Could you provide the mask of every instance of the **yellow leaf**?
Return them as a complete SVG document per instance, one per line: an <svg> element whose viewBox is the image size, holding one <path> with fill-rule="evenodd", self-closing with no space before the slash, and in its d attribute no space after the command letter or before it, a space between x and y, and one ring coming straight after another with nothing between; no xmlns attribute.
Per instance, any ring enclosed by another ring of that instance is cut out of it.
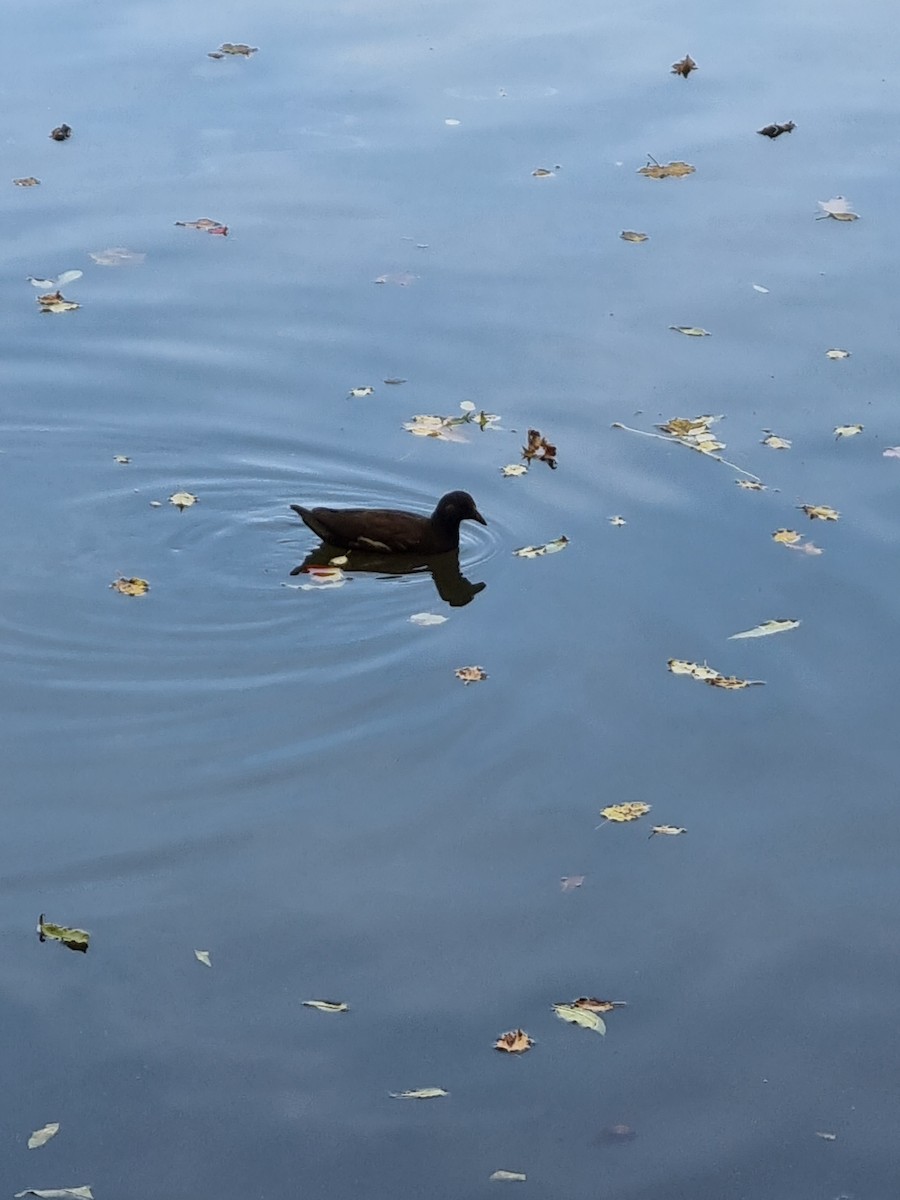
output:
<svg viewBox="0 0 900 1200"><path fill-rule="evenodd" d="M622 823L636 820L650 811L652 806L641 802L627 802L621 804L609 806L600 811L600 815L607 821L615 823Z"/></svg>
<svg viewBox="0 0 900 1200"><path fill-rule="evenodd" d="M496 1050L511 1053L523 1053L529 1050L534 1044L533 1040L523 1029L516 1029L502 1034L493 1045Z"/></svg>
<svg viewBox="0 0 900 1200"><path fill-rule="evenodd" d="M596 1011L580 1006L562 1003L557 1003L552 1005L553 1010L559 1018L569 1023L576 1024L583 1028L595 1031L602 1035L606 1033L606 1025Z"/></svg>
<svg viewBox="0 0 900 1200"><path fill-rule="evenodd" d="M523 464L510 464L501 468L501 474L505 477L518 477L527 474L528 470L527 466Z"/></svg>
<svg viewBox="0 0 900 1200"><path fill-rule="evenodd" d="M766 486L760 482L746 479L740 479L735 481L736 485L744 490L761 491L767 490Z"/></svg>
<svg viewBox="0 0 900 1200"><path fill-rule="evenodd" d="M639 169L639 173L649 178L658 179L683 177L695 172L694 166L682 161L674 161L667 164L651 163Z"/></svg>
<svg viewBox="0 0 900 1200"><path fill-rule="evenodd" d="M799 508L811 519L817 519L827 521L838 521L840 513L829 506L823 505L800 505Z"/></svg>
<svg viewBox="0 0 900 1200"><path fill-rule="evenodd" d="M796 531L783 528L775 531L772 535L773 540L779 543L789 545L794 544L801 540L801 535Z"/></svg>
<svg viewBox="0 0 900 1200"><path fill-rule="evenodd" d="M169 502L174 506L178 507L180 511L197 503L197 497L189 492L182 491L175 493L169 497Z"/></svg>
<svg viewBox="0 0 900 1200"><path fill-rule="evenodd" d="M761 444L766 445L773 449L786 450L790 449L792 444L790 440L782 438L768 431L764 431L768 435L761 440Z"/></svg>
<svg viewBox="0 0 900 1200"><path fill-rule="evenodd" d="M456 669L455 673L456 677L461 680L467 685L473 682L486 680L488 676L481 666L470 666Z"/></svg>
<svg viewBox="0 0 900 1200"><path fill-rule="evenodd" d="M85 953L89 947L90 934L83 930L61 926L51 922L46 922L42 913L37 928L39 939L42 943L48 940L57 941L65 945L70 949Z"/></svg>
<svg viewBox="0 0 900 1200"><path fill-rule="evenodd" d="M119 577L108 586L121 594L128 596L141 596L150 590L150 586L147 580L136 577L129 578Z"/></svg>

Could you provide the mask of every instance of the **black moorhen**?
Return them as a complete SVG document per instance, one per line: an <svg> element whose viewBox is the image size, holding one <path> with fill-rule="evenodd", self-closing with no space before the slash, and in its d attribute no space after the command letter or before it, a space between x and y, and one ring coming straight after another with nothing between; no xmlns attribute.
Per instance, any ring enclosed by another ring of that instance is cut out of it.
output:
<svg viewBox="0 0 900 1200"><path fill-rule="evenodd" d="M488 524L476 508L472 495L464 491L454 491L442 496L430 518L400 510L307 508L297 505L290 506L311 530L327 544L346 549L430 556L459 550L459 524L468 518L484 525Z"/></svg>

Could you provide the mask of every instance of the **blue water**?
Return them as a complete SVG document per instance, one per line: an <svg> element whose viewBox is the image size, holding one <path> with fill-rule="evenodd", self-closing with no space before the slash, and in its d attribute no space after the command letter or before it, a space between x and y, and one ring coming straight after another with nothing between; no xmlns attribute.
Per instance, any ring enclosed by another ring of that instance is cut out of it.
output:
<svg viewBox="0 0 900 1200"><path fill-rule="evenodd" d="M895 395L898 80L888 4L633 5L311 5L50 0L6 13L0 463L6 519L0 527L0 721L6 770L0 850L4 1179L7 1192L92 1184L97 1200L129 1195L494 1196L494 1170L524 1171L527 1193L580 1199L874 1200L895 1194L893 1012L897 988L894 643L900 610L899 462L881 453L900 441ZM424 512L449 488L470 489L490 525L462 527L461 572L486 587L462 608L444 604L429 575L352 575L341 589L300 590L290 572L316 544L288 504L389 505ZM745 493L731 467L620 429L718 413L725 457L769 487ZM415 438L401 427L416 413L456 414L465 399L501 417L500 429L463 428L463 444ZM606 1039L559 1022L549 1005L585 994L629 1002L609 1015ZM668 674L673 656L767 683L732 694ZM532 426L559 446L559 468L504 479ZM85 275L62 289L79 311L41 316L27 275L52 278L71 268ZM92 932L87 956L35 938L38 913ZM636 799L653 806L638 824L597 828L600 808ZM636 174L649 156L695 164L692 177L657 181ZM729 643L729 634L783 616L803 621L796 632ZM492 1050L497 1035L521 1025L538 1043L521 1059ZM817 201L850 196L860 221L816 220ZM147 255L140 264L103 268L89 257L115 246ZM825 551L809 557L771 542L786 525ZM529 562L511 551L563 535L566 551ZM149 579L149 595L129 600L108 588L119 574ZM224 39L260 47L250 59L208 59ZM401 1104L390 1091L446 1087L449 1098ZM62 1130L45 1148L27 1150L28 1133L53 1120ZM204 216L226 223L227 238L175 226ZM833 505L838 524L807 521L801 503ZM349 1014L318 1014L303 999L346 1000ZM797 130L771 142L754 131L791 118ZM490 678L464 687L453 670L476 663ZM700 66L686 81L668 71L688 51ZM200 502L179 514L167 496L187 488ZM765 428L793 441L789 452L760 445ZM685 837L646 837L655 823L687 827ZM425 610L450 619L422 629L408 619ZM836 442L833 427L856 421L864 433ZM637 1136L612 1144L603 1132L623 1123ZM679 337L677 324L706 327L711 338ZM74 130L64 144L46 137L63 120Z"/></svg>

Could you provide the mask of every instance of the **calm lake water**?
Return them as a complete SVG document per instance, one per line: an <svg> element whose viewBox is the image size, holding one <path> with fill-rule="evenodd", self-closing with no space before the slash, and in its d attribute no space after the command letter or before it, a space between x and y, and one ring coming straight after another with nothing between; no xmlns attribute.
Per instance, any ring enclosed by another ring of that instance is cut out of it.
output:
<svg viewBox="0 0 900 1200"><path fill-rule="evenodd" d="M5 821L0 843L4 1192L92 1184L96 1200L149 1196L490 1197L505 1186L565 1200L879 1200L896 1195L897 798L895 674L900 582L896 401L898 86L893 4L660 3L325 3L48 0L6 13L0 462L5 506L0 642ZM290 502L429 508L449 488L470 489L490 525L463 527L462 575L485 586L464 607L445 604L429 575L353 575L343 588L302 590L290 572L317 543L289 510ZM620 429L715 413L726 458L768 485L765 492L739 490L732 467ZM456 415L463 400L501 416L500 429L464 428L462 444L412 436L401 427L416 413ZM604 1038L558 1021L550 1004L584 995L621 1000ZM560 467L504 478L532 426L558 445ZM674 656L767 685L730 693L667 673ZM50 279L74 268L85 274L62 289L80 310L41 316L27 275ZM38 913L92 932L87 956L35 938ZM696 165L691 178L654 180L636 174L648 156ZM600 809L631 800L653 805L636 824L601 825ZM800 619L800 629L764 639L726 640L770 618ZM521 1026L538 1044L521 1058L495 1052L494 1039ZM850 196L860 221L816 220L817 201ZM791 552L771 539L784 526L814 540L822 556ZM511 551L564 534L566 552L529 561ZM131 600L108 589L119 574L149 579L150 594ZM252 58L207 58L224 39L260 47ZM435 1085L449 1097L403 1104L388 1093ZM114 268L89 257L120 246L146 258ZM44 1149L27 1150L28 1133L53 1120L62 1130ZM204 216L227 224L227 238L175 226ZM802 503L833 505L839 523L809 522ZM340 1016L301 1007L308 998L347 1001ZM772 142L754 131L791 118L797 130ZM453 670L476 663L490 678L464 687ZM668 69L688 51L700 66L686 81ZM525 1185L488 1182L496 1169L526 1173ZM186 488L200 503L180 513L167 497ZM765 429L794 443L787 452L759 444ZM686 827L684 837L647 836L655 823ZM670 325L704 326L711 338L680 337ZM427 628L408 621L421 611L450 618ZM859 422L861 435L835 440L834 426ZM74 130L64 144L46 137L63 120ZM618 1124L636 1133L617 1144L603 1134Z"/></svg>

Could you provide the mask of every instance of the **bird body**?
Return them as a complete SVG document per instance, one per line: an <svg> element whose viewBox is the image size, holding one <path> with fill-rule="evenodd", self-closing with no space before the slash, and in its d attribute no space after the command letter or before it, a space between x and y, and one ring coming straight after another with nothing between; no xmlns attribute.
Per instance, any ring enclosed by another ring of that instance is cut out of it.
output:
<svg viewBox="0 0 900 1200"><path fill-rule="evenodd" d="M435 555L459 550L459 523L468 519L487 525L468 492L455 491L442 496L430 518L401 510L381 509L335 509L320 507L309 509L299 505L290 505L309 528L326 543L343 549L368 551L377 553Z"/></svg>

